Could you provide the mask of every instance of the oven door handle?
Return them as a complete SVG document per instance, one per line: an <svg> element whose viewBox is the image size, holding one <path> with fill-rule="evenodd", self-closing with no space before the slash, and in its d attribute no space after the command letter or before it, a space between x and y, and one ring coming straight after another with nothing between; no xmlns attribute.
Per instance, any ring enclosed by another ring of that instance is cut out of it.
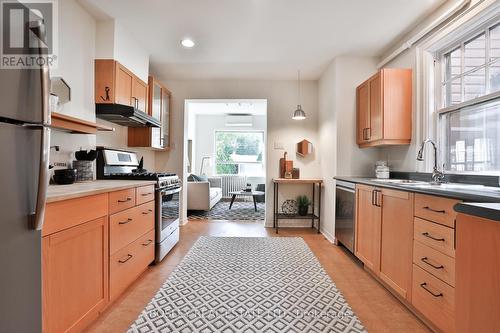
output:
<svg viewBox="0 0 500 333"><path fill-rule="evenodd" d="M180 187L175 189L169 190L162 190L160 189L159 191L161 196L162 195L168 195L178 193L180 192L182 188Z"/></svg>

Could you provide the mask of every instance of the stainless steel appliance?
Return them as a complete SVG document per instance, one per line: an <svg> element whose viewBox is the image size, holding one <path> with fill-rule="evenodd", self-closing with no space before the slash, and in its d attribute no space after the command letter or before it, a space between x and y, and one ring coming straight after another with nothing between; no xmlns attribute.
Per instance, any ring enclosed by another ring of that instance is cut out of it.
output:
<svg viewBox="0 0 500 333"><path fill-rule="evenodd" d="M97 162L97 179L148 180L156 180L155 189L155 262L160 262L175 245L179 240L180 202L180 195L181 189L179 177L175 174L171 173L154 173L148 172L142 168L142 160L138 160L136 153L127 151L98 147Z"/></svg>
<svg viewBox="0 0 500 333"><path fill-rule="evenodd" d="M0 69L0 155L2 159L0 171L0 206L1 210L0 227L0 262L2 269L0 276L0 330L4 332L38 332L42 331L41 268L41 229L43 224L48 182L48 168L50 140L49 83L49 71L47 65L40 68L22 69ZM38 48L29 48L25 46L24 51L32 52L32 56L43 56L45 51L41 44L44 39L44 25L42 20L29 23L29 32L40 38ZM19 31L20 36L25 31Z"/></svg>
<svg viewBox="0 0 500 333"><path fill-rule="evenodd" d="M335 237L337 242L343 245L353 253L354 253L355 239L355 184L338 180L336 182L335 231Z"/></svg>

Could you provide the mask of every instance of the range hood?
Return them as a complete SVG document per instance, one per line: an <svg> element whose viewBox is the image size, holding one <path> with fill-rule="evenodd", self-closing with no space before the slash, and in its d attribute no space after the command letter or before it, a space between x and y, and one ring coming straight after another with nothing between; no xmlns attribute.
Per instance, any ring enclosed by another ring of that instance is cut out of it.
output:
<svg viewBox="0 0 500 333"><path fill-rule="evenodd" d="M156 119L152 117L144 112L137 109L131 106L119 104L105 104L97 103L96 106L96 117L102 119L112 122L119 125L130 127L161 127L161 123Z"/></svg>

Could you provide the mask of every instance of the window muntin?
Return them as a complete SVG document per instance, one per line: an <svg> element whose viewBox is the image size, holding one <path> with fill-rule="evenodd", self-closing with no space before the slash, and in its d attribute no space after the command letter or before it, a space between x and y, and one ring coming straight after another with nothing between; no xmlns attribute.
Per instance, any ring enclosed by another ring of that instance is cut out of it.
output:
<svg viewBox="0 0 500 333"><path fill-rule="evenodd" d="M230 174L252 176L262 176L265 174L263 161L264 147L264 131L216 131L215 136L215 174Z"/></svg>

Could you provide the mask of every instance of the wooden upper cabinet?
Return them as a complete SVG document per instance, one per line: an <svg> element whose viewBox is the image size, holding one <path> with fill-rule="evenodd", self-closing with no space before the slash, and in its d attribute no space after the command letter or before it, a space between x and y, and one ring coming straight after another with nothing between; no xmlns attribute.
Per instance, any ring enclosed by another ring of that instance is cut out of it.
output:
<svg viewBox="0 0 500 333"><path fill-rule="evenodd" d="M128 146L133 147L146 147L163 150L168 150L170 147L170 106L171 93L164 85L152 76L150 76L148 80L148 110L148 114L160 121L161 126L157 128L128 128Z"/></svg>
<svg viewBox="0 0 500 333"><path fill-rule="evenodd" d="M379 192L373 187L362 185L356 185L356 201L357 205L356 209L355 234L355 255L371 270L378 275L380 268L380 235L381 230L380 219L381 215L379 206L377 206L376 197Z"/></svg>
<svg viewBox="0 0 500 333"><path fill-rule="evenodd" d="M117 61L110 59L95 59L95 103L121 104L126 105L133 106L142 111L147 113L148 93L148 85Z"/></svg>
<svg viewBox="0 0 500 333"><path fill-rule="evenodd" d="M381 229L380 278L402 297L411 301L412 275L413 226L413 194L405 191L398 191L387 189L381 189L381 195L382 199L380 200L382 218Z"/></svg>
<svg viewBox="0 0 500 333"><path fill-rule="evenodd" d="M387 68L381 70L362 84L357 89L357 142L360 147L365 147L389 145L400 145L409 144L411 140L412 120L412 69L397 69Z"/></svg>
<svg viewBox="0 0 500 333"><path fill-rule="evenodd" d="M368 132L370 125L370 107L369 82L365 82L357 88L357 143L361 144L369 139L367 130Z"/></svg>

